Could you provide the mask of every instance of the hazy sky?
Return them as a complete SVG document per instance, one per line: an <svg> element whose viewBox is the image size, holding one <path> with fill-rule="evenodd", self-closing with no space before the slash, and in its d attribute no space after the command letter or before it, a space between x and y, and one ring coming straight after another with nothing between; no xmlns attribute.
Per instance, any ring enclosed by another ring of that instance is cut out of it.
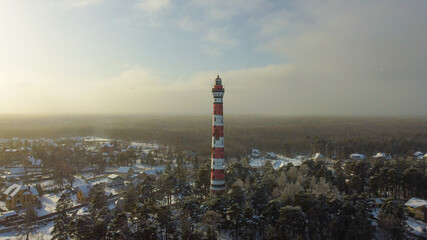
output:
<svg viewBox="0 0 427 240"><path fill-rule="evenodd" d="M384 0L326 1L310 0L304 1L214 0L0 0L0 113L58 113L171 114L210 114L212 110L211 86L219 73L226 87L224 114L232 114L329 115L427 115L427 0L400 1Z"/></svg>

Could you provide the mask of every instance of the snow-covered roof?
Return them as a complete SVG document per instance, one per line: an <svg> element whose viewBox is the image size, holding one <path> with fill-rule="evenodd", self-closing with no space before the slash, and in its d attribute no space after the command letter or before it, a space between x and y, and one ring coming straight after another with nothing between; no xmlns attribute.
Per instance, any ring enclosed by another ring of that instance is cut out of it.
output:
<svg viewBox="0 0 427 240"><path fill-rule="evenodd" d="M6 195L13 196L21 189L22 185L14 184L12 184L12 185L8 187L4 193Z"/></svg>
<svg viewBox="0 0 427 240"><path fill-rule="evenodd" d="M112 174L108 176L108 179L111 179L122 178L122 177L116 174Z"/></svg>
<svg viewBox="0 0 427 240"><path fill-rule="evenodd" d="M350 158L353 159L365 159L366 158L365 155L357 153L354 153L350 155Z"/></svg>
<svg viewBox="0 0 427 240"><path fill-rule="evenodd" d="M156 168L143 171L145 174L150 175L156 175L158 173L163 173L165 168L163 167L156 167Z"/></svg>
<svg viewBox="0 0 427 240"><path fill-rule="evenodd" d="M38 196L39 195L37 190L33 187L30 187L16 184L12 184L12 185L8 187L4 193L6 195L11 196L9 197L13 197L21 190L25 191L24 192L23 194L25 195L29 194Z"/></svg>
<svg viewBox="0 0 427 240"><path fill-rule="evenodd" d="M423 155L423 153L419 151L416 152L412 155L418 157Z"/></svg>
<svg viewBox="0 0 427 240"><path fill-rule="evenodd" d="M383 158L388 160L392 159L391 155L390 154L382 153L383 152L378 152L377 154L372 157L375 158Z"/></svg>
<svg viewBox="0 0 427 240"><path fill-rule="evenodd" d="M267 158L271 158L270 157L274 159L278 158L277 157L277 155L273 152L266 152L268 153L264 156Z"/></svg>
<svg viewBox="0 0 427 240"><path fill-rule="evenodd" d="M9 168L10 175L11 174L21 174L25 173L25 169L24 167L21 167L17 168Z"/></svg>
<svg viewBox="0 0 427 240"><path fill-rule="evenodd" d="M17 213L13 210L11 211L4 212L3 211L2 216L7 217L9 217L17 215Z"/></svg>
<svg viewBox="0 0 427 240"><path fill-rule="evenodd" d="M117 172L122 173L128 173L131 169L133 171L131 167L119 167L119 170L118 168Z"/></svg>
<svg viewBox="0 0 427 240"><path fill-rule="evenodd" d="M92 188L92 186L88 184L84 184L86 185L82 185L77 187L77 191L79 191L80 190L83 194L86 199L88 197L90 192Z"/></svg>
<svg viewBox="0 0 427 240"><path fill-rule="evenodd" d="M263 167L265 163L264 160L265 159L251 159L250 162L250 166L254 168L256 168Z"/></svg>
<svg viewBox="0 0 427 240"><path fill-rule="evenodd" d="M321 159L325 157L320 153L316 153L313 155L313 159L315 159L316 160L317 159Z"/></svg>
<svg viewBox="0 0 427 240"><path fill-rule="evenodd" d="M386 156L386 154L384 153L378 152L377 154L372 157L377 158L385 158Z"/></svg>
<svg viewBox="0 0 427 240"><path fill-rule="evenodd" d="M30 187L30 190L33 196L38 196L39 194L38 190L34 187Z"/></svg>
<svg viewBox="0 0 427 240"><path fill-rule="evenodd" d="M85 207L83 207L77 211L77 215L83 216L84 215L89 215L90 213L89 209Z"/></svg>
<svg viewBox="0 0 427 240"><path fill-rule="evenodd" d="M414 198L414 197L412 198L405 203L405 206L408 206L412 208L416 208L420 207L425 206L427 207L427 201L422 199Z"/></svg>
<svg viewBox="0 0 427 240"><path fill-rule="evenodd" d="M101 146L104 147L112 148L114 146L109 142L105 143Z"/></svg>
<svg viewBox="0 0 427 240"><path fill-rule="evenodd" d="M33 164L32 165L36 166L40 166L42 161L41 159L36 159L32 156L28 156L29 161Z"/></svg>

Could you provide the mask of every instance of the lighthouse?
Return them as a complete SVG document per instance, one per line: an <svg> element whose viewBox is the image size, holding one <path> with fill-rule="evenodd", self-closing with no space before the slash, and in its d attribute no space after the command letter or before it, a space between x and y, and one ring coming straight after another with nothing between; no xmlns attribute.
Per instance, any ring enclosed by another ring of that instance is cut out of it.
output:
<svg viewBox="0 0 427 240"><path fill-rule="evenodd" d="M211 181L210 188L211 192L216 193L220 193L224 192L225 188L224 156L224 138L223 105L223 97L225 91L223 87L221 78L218 75L215 80L215 84L212 89L213 99L213 115L212 138L212 145L211 168Z"/></svg>

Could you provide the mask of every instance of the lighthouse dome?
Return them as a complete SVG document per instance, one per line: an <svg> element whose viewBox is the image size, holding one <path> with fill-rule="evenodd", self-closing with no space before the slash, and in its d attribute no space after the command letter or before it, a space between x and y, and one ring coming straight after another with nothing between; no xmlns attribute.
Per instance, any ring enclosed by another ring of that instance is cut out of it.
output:
<svg viewBox="0 0 427 240"><path fill-rule="evenodd" d="M219 76L218 74L216 80L215 78L216 85L222 85L222 81L220 77Z"/></svg>

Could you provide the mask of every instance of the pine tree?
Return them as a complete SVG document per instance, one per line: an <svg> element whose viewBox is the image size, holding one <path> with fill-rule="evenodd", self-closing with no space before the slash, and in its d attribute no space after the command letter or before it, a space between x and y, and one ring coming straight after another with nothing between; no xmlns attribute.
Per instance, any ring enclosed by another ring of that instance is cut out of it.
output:
<svg viewBox="0 0 427 240"><path fill-rule="evenodd" d="M191 240L192 234L192 226L190 220L190 218L188 214L183 214L180 219L180 227L181 239L184 240Z"/></svg>
<svg viewBox="0 0 427 240"><path fill-rule="evenodd" d="M399 204L398 201L392 198L388 198L383 205L380 211L379 218L379 226L387 230L391 233L393 239L402 239L405 232L406 222L406 217L405 210L402 204Z"/></svg>
<svg viewBox="0 0 427 240"><path fill-rule="evenodd" d="M129 239L131 234L131 232L129 228L127 215L124 213L119 213L110 223L107 228L108 232L107 231L106 239Z"/></svg>
<svg viewBox="0 0 427 240"><path fill-rule="evenodd" d="M68 226L71 221L71 219L67 214L67 210L73 206L71 199L62 194L60 198L57 202L56 207L57 217L54 224L54 227L51 234L52 234L52 239L67 240L70 234L69 230L69 226Z"/></svg>

